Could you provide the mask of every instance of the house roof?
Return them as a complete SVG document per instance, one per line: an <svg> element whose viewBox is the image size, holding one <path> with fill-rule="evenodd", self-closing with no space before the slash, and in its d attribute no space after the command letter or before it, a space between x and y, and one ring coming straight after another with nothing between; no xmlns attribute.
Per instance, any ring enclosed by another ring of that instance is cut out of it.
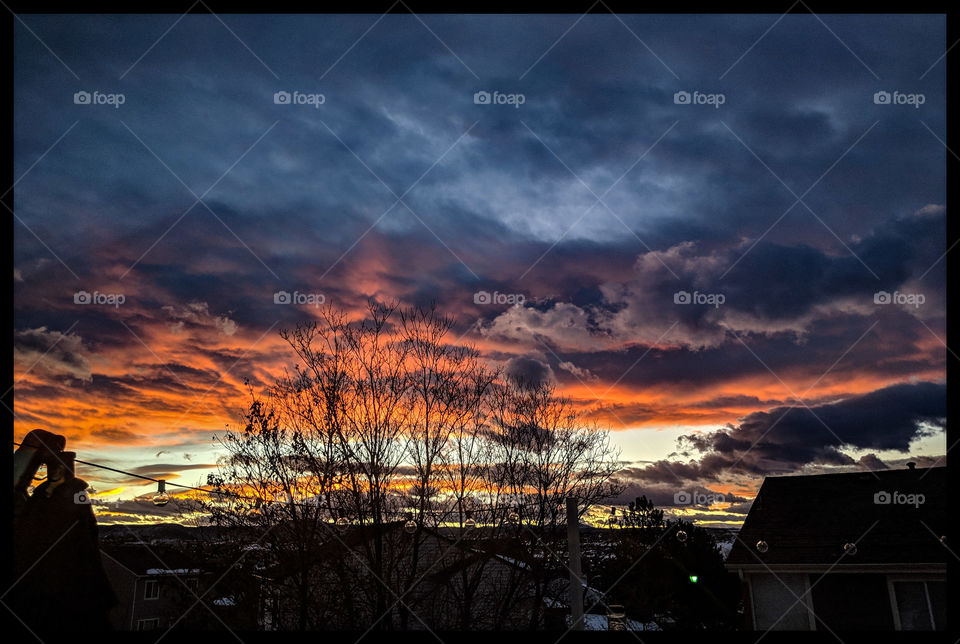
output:
<svg viewBox="0 0 960 644"><path fill-rule="evenodd" d="M801 476L766 477L726 560L727 568L791 566L836 566L837 570L859 567L929 564L946 565L947 550L938 538L946 533L946 467ZM844 544L856 542L856 554L844 556ZM764 554L755 545L762 540L769 546Z"/></svg>
<svg viewBox="0 0 960 644"><path fill-rule="evenodd" d="M440 560L455 547L466 554L435 568L432 563L428 568L428 575L424 578L436 581L447 579L457 572L480 562L492 563L520 570L528 570L530 565L523 560L530 558L515 539L507 538L493 538L479 533L471 538L459 540L440 530L424 528L425 535L436 537L433 541L426 539L421 543L423 558L427 562Z"/></svg>
<svg viewBox="0 0 960 644"><path fill-rule="evenodd" d="M429 578L450 574L479 561L494 559L511 567L526 568L529 555L515 539L489 537L480 532L468 539L457 540L454 530L423 527L420 545L420 561L433 562L455 547L467 553L467 557L458 557L445 566L431 566ZM337 528L336 536L331 535L308 556L306 562L299 560L268 566L258 576L279 580L300 572L304 563L311 565L329 560L331 556L343 557L342 545L354 549L364 542L371 539L379 532L384 535L401 532L405 521L394 521L382 524L379 528L372 525L352 525L343 529Z"/></svg>
<svg viewBox="0 0 960 644"><path fill-rule="evenodd" d="M404 525L402 521L383 523L378 527L371 525L326 526L326 530L318 533L323 541L313 546L303 557L280 563L272 563L262 568L258 576L278 580L284 579L302 573L305 567L309 567L329 561L333 557L342 557L344 547L351 550L371 539L378 533L385 535L396 532Z"/></svg>
<svg viewBox="0 0 960 644"><path fill-rule="evenodd" d="M146 576L169 575L186 575L197 574L201 571L198 562L180 549L158 545L146 545L142 543L127 543L125 544L106 544L101 547L102 559L107 560L112 560L137 575Z"/></svg>

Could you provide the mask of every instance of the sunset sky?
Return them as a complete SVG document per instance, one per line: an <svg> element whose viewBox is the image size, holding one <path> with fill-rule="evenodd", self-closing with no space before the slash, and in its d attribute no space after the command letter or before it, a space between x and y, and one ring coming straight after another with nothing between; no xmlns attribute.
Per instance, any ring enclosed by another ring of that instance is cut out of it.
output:
<svg viewBox="0 0 960 644"><path fill-rule="evenodd" d="M613 430L629 487L616 504L643 493L668 508L682 490L725 494L726 504L679 510L718 524L740 522L764 475L941 464L946 448L945 19L941 16L742 15L356 16L23 16L14 27L14 351L15 437L39 427L63 434L81 459L190 485L202 483L220 455L212 438L239 418L247 380L260 391L294 359L277 332L315 315L319 298L358 315L369 298L437 306L457 317L456 335L506 371L554 381L592 419ZM82 466L77 470L105 500L124 500L100 520L150 522L174 513L131 501L156 486ZM303 302L275 303L281 291Z"/></svg>

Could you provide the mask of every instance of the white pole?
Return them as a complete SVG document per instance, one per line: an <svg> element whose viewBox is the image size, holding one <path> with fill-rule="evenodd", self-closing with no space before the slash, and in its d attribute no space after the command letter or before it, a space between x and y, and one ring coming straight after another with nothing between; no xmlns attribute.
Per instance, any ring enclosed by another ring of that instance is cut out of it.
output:
<svg viewBox="0 0 960 644"><path fill-rule="evenodd" d="M581 561L579 531L579 521L577 503L577 499L568 497L566 503L570 581L570 601L572 625L572 630L584 630L583 616L584 612L581 573Z"/></svg>

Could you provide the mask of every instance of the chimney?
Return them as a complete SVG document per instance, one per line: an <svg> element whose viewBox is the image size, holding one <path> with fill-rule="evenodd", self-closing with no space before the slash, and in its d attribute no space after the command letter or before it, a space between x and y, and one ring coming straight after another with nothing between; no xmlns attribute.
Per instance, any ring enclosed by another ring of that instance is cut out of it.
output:
<svg viewBox="0 0 960 644"><path fill-rule="evenodd" d="M906 464L908 469L910 470L914 470L916 465L916 463L914 462L907 462Z"/></svg>

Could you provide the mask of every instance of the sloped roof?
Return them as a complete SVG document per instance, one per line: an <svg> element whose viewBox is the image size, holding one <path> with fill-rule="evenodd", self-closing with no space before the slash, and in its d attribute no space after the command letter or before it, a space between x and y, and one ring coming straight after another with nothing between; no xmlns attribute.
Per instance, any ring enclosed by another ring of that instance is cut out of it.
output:
<svg viewBox="0 0 960 644"><path fill-rule="evenodd" d="M201 568L200 563L180 548L162 545L145 545L141 543L125 543L123 544L105 544L101 546L102 557L104 561L112 560L138 575L187 575L199 573Z"/></svg>
<svg viewBox="0 0 960 644"><path fill-rule="evenodd" d="M505 565L518 568L526 568L529 555L515 539L486 537L479 531L467 539L457 539L453 530L437 529L424 526L420 544L420 562L431 562L428 576L432 578L450 574L479 561L495 559ZM372 525L353 525L339 529L313 551L307 559L307 565L327 561L332 557L343 556L342 545L352 549L375 536L379 532L384 535L399 532L404 526L404 520L383 523L379 528ZM300 572L304 561L298 559L285 565L275 564L264 569L259 576L279 580ZM445 565L434 567L433 563L454 548L467 552L467 557L458 557Z"/></svg>
<svg viewBox="0 0 960 644"><path fill-rule="evenodd" d="M948 554L939 537L946 534L946 467L802 476L766 477L725 562L729 568L769 565L832 565L839 560L836 568L883 564L945 564ZM844 556L843 545L849 542L857 542L857 554ZM891 503L875 503L875 496L883 491L890 495ZM755 545L762 540L768 544L768 551L760 554Z"/></svg>
<svg viewBox="0 0 960 644"><path fill-rule="evenodd" d="M308 567L328 561L333 557L343 556L343 548L353 549L364 542L373 538L378 532L384 535L398 531L403 525L403 521L395 521L382 524L378 527L373 525L326 526L327 530L318 534L325 539L310 550L305 557L294 559L285 563L275 563L263 569L259 576L279 580L301 573L304 565Z"/></svg>

